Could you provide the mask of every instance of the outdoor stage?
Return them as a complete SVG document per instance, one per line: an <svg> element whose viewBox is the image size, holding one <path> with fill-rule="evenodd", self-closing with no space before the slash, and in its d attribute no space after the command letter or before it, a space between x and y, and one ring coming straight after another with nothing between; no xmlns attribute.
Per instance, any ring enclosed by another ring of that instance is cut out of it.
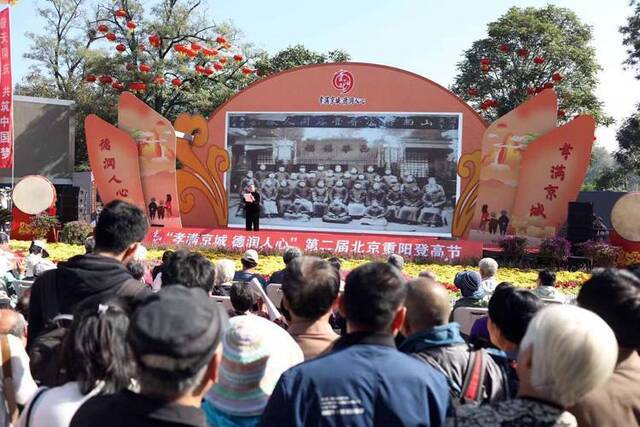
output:
<svg viewBox="0 0 640 427"><path fill-rule="evenodd" d="M263 252L280 253L287 247L296 246L308 253L328 253L341 257L359 257L382 258L394 253L410 258L420 257L429 260L453 263L482 256L483 243L478 241L460 240L448 240L429 237L404 235L387 235L352 233L324 233L300 231L286 231L268 230L252 232L232 228L222 229L174 228L151 228L144 243L153 247L163 247L197 249L214 249L239 252L252 248Z"/></svg>

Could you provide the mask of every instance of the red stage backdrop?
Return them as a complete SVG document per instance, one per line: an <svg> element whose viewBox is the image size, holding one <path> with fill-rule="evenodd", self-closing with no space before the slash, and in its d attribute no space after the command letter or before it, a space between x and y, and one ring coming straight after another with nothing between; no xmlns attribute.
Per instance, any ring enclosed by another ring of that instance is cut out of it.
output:
<svg viewBox="0 0 640 427"><path fill-rule="evenodd" d="M281 252L289 246L296 246L308 252L328 252L339 256L352 255L359 255L371 257L381 257L395 253L407 257L423 257L446 262L453 262L473 258L479 258L482 254L482 243L470 241L445 241L434 238L403 236L385 236L381 235L313 233L300 232L262 231L255 233L232 229L188 229L154 228L148 233L145 243L151 246L172 247L176 246L194 249L222 249L240 251L251 249Z"/></svg>
<svg viewBox="0 0 640 427"><path fill-rule="evenodd" d="M443 87L419 75L387 66L358 63L317 64L286 71L259 81L232 98L212 114L205 131L200 129L198 135L208 135L206 143L178 144L178 158L184 167L178 178L183 226L188 227L243 226L243 218L238 215L238 202L244 179L249 171L262 183L272 172L279 188L283 186L281 177L287 179L286 185L297 186L304 176L315 185L319 178L327 179L326 188L332 188L326 175L330 169L335 180L344 179L343 185L351 190L360 175L366 175L368 182L373 182L375 175L380 175L388 192L395 179L400 186L418 187L422 192L431 178L436 178L431 189L444 193L442 205L432 209L443 214L431 225L427 220L434 212L408 208L398 214L406 221L370 225L355 220L348 224L333 224L323 221L316 211L308 221L304 215L294 211L283 219L288 207L274 202L271 209L277 216L261 220L261 228L311 230L323 232L358 232L375 234L449 236L464 236L470 222L475 199L481 139L486 127L482 119L463 101ZM194 118L175 125L178 130L189 134L198 126ZM217 182L223 183L228 196L221 202ZM350 210L350 216L358 218L357 206ZM454 212L454 204L462 207ZM410 174L413 181L406 182Z"/></svg>

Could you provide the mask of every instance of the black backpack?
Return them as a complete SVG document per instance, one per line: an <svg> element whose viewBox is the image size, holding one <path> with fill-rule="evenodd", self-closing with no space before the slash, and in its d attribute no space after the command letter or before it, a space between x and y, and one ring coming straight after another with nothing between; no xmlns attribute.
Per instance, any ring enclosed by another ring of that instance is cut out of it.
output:
<svg viewBox="0 0 640 427"><path fill-rule="evenodd" d="M38 336L34 338L29 348L30 368L33 377L36 383L40 386L54 387L66 383L66 374L63 368L63 344L71 324L73 320L73 316L69 314L58 314L47 322L43 330ZM47 304L52 313L60 313L57 292L57 280L50 285L43 287L43 297Z"/></svg>

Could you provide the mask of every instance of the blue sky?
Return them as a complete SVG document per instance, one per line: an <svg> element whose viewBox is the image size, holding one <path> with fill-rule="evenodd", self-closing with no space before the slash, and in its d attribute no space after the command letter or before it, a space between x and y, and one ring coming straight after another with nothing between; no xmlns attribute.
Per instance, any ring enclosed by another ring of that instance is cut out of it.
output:
<svg viewBox="0 0 640 427"><path fill-rule="evenodd" d="M632 12L627 0L610 0L606 2L591 0L560 0L551 2L538 0L514 1L492 0L452 0L448 1L422 0L271 0L202 0L208 3L208 12L218 21L229 21L242 30L245 40L272 53L291 45L301 43L314 50L325 51L340 48L349 52L353 60L390 65L415 72L446 86L451 83L456 73L455 65L460 60L462 51L470 46L473 41L486 35L486 24L496 19L512 6L542 6L551 3L574 10L582 20L594 27L594 44L602 69L597 94L605 103L605 110L619 122L633 111L640 98L640 81L634 79L632 71L624 71L621 64L625 57L625 52L618 29ZM39 25L34 19L36 0L22 0L13 10L13 55L16 80L25 74L29 64L22 56L30 46L23 33L35 30ZM615 134L617 124L609 128L597 129L598 142L611 150L616 149Z"/></svg>

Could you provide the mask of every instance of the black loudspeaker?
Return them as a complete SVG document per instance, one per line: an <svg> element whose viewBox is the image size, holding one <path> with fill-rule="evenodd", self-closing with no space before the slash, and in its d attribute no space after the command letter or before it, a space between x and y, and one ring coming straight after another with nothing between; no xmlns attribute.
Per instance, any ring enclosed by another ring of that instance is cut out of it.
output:
<svg viewBox="0 0 640 427"><path fill-rule="evenodd" d="M568 227L586 227L591 228L593 224L593 206L591 203L579 202L570 202L568 212Z"/></svg>
<svg viewBox="0 0 640 427"><path fill-rule="evenodd" d="M567 224L567 239L574 244L585 242L593 238L593 206L591 203L575 202L570 202L569 206Z"/></svg>
<svg viewBox="0 0 640 427"><path fill-rule="evenodd" d="M57 201L56 203L57 215L61 222L63 223L80 220L86 220L87 212L86 213L87 197L86 190L69 185L56 186L57 194Z"/></svg>

